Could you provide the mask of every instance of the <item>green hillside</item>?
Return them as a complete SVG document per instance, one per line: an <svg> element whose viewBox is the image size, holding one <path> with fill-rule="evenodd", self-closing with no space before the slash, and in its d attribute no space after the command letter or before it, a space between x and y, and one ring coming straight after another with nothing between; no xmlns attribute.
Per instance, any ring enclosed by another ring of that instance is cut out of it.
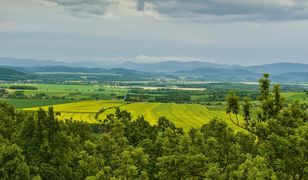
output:
<svg viewBox="0 0 308 180"><path fill-rule="evenodd" d="M0 67L0 80L9 80L24 79L24 77L26 74L22 72L9 68L5 67Z"/></svg>

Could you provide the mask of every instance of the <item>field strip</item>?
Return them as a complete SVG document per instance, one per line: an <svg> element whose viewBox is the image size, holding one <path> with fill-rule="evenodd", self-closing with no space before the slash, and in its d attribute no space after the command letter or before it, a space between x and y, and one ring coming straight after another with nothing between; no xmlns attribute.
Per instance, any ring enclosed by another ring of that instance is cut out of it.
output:
<svg viewBox="0 0 308 180"><path fill-rule="evenodd" d="M159 117L163 116L175 123L176 126L181 127L187 130L193 127L200 127L208 122L215 117L223 120L228 122L232 128L236 129L235 125L228 121L228 115L224 111L212 110L207 109L205 106L198 104L185 104L169 103L145 102L129 103L122 101L109 101L100 100L96 101L84 101L76 102L54 105L54 111L62 114L57 116L60 120L71 119L78 121L85 121L91 123L97 123L101 120L104 120L108 114L115 113L115 107L120 107L121 110L125 110L131 113L133 119L135 119L140 115L144 116L145 120L153 124L157 123ZM95 118L95 114L102 108L106 109L103 113L99 114L98 119ZM27 108L23 110L33 111L38 110L39 106L34 108ZM48 106L41 107L46 110L48 109ZM242 119L239 115L240 121L242 121Z"/></svg>

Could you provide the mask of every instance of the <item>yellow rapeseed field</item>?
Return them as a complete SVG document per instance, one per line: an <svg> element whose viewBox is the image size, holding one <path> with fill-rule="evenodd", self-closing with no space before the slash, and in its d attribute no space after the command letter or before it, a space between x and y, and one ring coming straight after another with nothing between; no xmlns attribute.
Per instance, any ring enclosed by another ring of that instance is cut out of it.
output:
<svg viewBox="0 0 308 180"><path fill-rule="evenodd" d="M131 113L131 114L134 119L141 115L148 121L152 124L155 124L159 118L159 117L163 116L172 121L176 126L184 128L186 130L192 127L200 127L208 122L215 117L226 121L232 128L237 129L236 126L229 122L229 118L224 111L214 111L208 110L205 106L197 104L187 104L165 103L140 102L136 103L129 103L122 101L109 101L98 100L94 101L85 101L69 103L54 105L54 112L59 112L62 114L57 116L60 120L70 119L80 121L86 121L90 123L97 123L101 120L105 119L107 115L115 112L115 108L111 107L120 107L121 110L126 110ZM103 113L99 115L96 120L95 115L101 108L110 108ZM34 111L38 110L39 107L32 108L27 108L22 110ZM42 106L43 109L47 110L48 106ZM243 117L240 117L241 122Z"/></svg>

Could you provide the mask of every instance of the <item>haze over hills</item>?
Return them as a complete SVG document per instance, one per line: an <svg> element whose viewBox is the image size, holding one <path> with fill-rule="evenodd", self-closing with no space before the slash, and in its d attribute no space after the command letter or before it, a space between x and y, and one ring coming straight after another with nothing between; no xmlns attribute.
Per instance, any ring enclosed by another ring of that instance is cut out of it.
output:
<svg viewBox="0 0 308 180"><path fill-rule="evenodd" d="M200 68L191 70L187 70L177 71L176 73L180 75L188 75L200 77L207 79L211 79L213 81L222 82L222 81L226 82L243 81L255 81L259 75L257 74L241 68L210 68L204 67L206 68Z"/></svg>
<svg viewBox="0 0 308 180"><path fill-rule="evenodd" d="M91 62L74 62L68 63L60 61L50 60L42 60L30 59L26 59L7 57L0 57L0 66L12 66L25 67L44 66L61 66L80 67L96 67L99 66L95 63Z"/></svg>
<svg viewBox="0 0 308 180"><path fill-rule="evenodd" d="M68 73L120 73L140 73L145 74L142 72L121 68L110 68L112 69L102 68L80 67L60 66L43 66L23 67L19 67L11 66L13 69L27 73L47 73L45 72L54 73L59 73L63 72Z"/></svg>
<svg viewBox="0 0 308 180"><path fill-rule="evenodd" d="M168 61L152 63L139 63L127 61L121 64L110 66L104 66L94 65L95 63L80 62L78 63L66 63L59 61L48 60L46 61L26 59L8 58L0 58L0 66L10 67L15 70L26 73L42 73L46 72L53 73L59 72L72 73L97 73L129 75L139 76L137 75L148 76L153 75L160 76L160 74L182 76L192 76L213 81L229 81L233 82L246 81L256 81L261 74L268 73L272 75L272 79L279 82L308 82L308 64L292 63L284 62L280 63L251 66L230 65L224 64L219 64L196 61L187 62L173 61Z"/></svg>
<svg viewBox="0 0 308 180"><path fill-rule="evenodd" d="M6 57L0 57L0 66L30 67L43 66L65 66L72 67L103 68L107 69L116 68L122 68L134 70L138 71L151 72L174 72L186 70L192 70L204 68L232 69L244 69L254 73L258 73L260 74L266 72L272 74L279 74L293 72L308 72L308 64L283 62L279 63L266 64L251 66L232 65L195 61L182 62L180 61L166 61L150 63L140 63L129 61L123 63L112 65L101 65L95 62L71 62L71 63L59 61L51 60L45 60L25 59Z"/></svg>
<svg viewBox="0 0 308 180"><path fill-rule="evenodd" d="M142 63L126 62L117 66L139 71L152 72L170 72L189 71L193 72L194 71L198 72L202 69L206 70L215 69L241 70L246 70L258 74L268 73L277 75L280 74L294 72L308 72L308 64L294 63L283 62L281 63L268 64L252 66L230 65L224 64L220 64L204 62L196 61L185 62L173 61L163 61L165 62L153 63Z"/></svg>
<svg viewBox="0 0 308 180"><path fill-rule="evenodd" d="M248 70L255 73L269 73L275 75L286 73L295 72L308 72L308 64L298 63L280 62L282 63L267 64L255 66L251 66L247 67L247 71Z"/></svg>
<svg viewBox="0 0 308 180"><path fill-rule="evenodd" d="M184 70L193 70L199 68L232 68L239 67L236 65L230 65L213 63L196 61L183 62L177 61L166 61L154 63L137 63L129 61L128 61L121 64L114 66L117 67L126 67L124 68L131 69L140 71L151 72L168 72L170 73L179 71Z"/></svg>

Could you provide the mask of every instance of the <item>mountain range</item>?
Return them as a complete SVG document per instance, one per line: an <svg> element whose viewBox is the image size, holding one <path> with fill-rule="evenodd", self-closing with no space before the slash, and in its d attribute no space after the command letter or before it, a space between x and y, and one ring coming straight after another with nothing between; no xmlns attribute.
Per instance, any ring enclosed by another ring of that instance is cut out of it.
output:
<svg viewBox="0 0 308 180"><path fill-rule="evenodd" d="M219 69L238 70L240 69L249 71L253 73L259 74L268 73L277 75L285 73L296 72L308 72L308 64L294 63L285 62L270 64L259 65L253 66L229 65L225 64L220 64L204 62L196 61L187 62L171 61L167 61L155 63L136 63L128 61L118 65L118 67L123 67L134 70L148 72L168 72L170 73L182 71L198 71L202 69L208 70L213 69L211 70Z"/></svg>
<svg viewBox="0 0 308 180"><path fill-rule="evenodd" d="M7 57L0 57L0 66L12 66L25 67L44 66L61 66L80 67L96 67L99 66L95 63L89 62L74 62L68 63L60 61L50 60L42 60L30 59L26 59Z"/></svg>
<svg viewBox="0 0 308 180"><path fill-rule="evenodd" d="M67 63L59 61L47 60L18 59L16 58L0 58L0 66L8 68L11 67L15 70L25 73L52 72L83 73L106 73L143 75L144 76L151 74L161 75L190 76L197 77L201 80L222 81L229 81L233 82L244 81L255 81L264 73L268 73L272 75L272 79L279 82L308 82L308 64L294 63L285 62L252 66L230 65L196 61L186 62L172 61L168 61L152 63L138 63L129 61L115 65L109 66L101 66L97 64L85 62L71 63ZM1 68L0 71L4 71Z"/></svg>

